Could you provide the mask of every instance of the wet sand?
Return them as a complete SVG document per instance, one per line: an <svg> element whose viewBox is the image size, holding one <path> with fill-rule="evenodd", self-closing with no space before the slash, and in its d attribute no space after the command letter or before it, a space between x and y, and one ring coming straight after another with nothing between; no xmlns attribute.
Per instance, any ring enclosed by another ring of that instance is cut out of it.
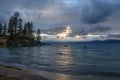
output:
<svg viewBox="0 0 120 80"><path fill-rule="evenodd" d="M17 67L5 65L4 64L0 64L0 80L49 80L39 75L36 75L34 74L29 70Z"/></svg>

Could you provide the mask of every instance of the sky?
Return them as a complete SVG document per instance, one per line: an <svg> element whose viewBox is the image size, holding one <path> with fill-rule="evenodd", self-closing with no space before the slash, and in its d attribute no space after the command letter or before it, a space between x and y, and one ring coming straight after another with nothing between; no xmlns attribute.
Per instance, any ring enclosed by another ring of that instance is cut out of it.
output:
<svg viewBox="0 0 120 80"><path fill-rule="evenodd" d="M71 26L72 32L71 36L82 35L86 35L90 34L95 35L109 35L107 34L114 35L112 34L116 35L118 39L120 36L120 0L0 0L0 22L4 23L8 23L8 21L11 15L16 11L20 12L22 18L24 22L31 21L33 22L36 29L39 28L41 29L42 33L47 34L52 34L52 36L55 32L56 34L64 30L67 25Z"/></svg>

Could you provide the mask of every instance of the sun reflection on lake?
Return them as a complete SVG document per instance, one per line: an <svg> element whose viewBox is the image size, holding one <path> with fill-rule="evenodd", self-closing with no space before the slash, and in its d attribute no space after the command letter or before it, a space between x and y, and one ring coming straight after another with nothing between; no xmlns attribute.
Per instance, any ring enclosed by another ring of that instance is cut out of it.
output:
<svg viewBox="0 0 120 80"><path fill-rule="evenodd" d="M71 50L69 46L61 46L60 51L61 55L60 56L59 62L58 60L60 66L59 67L59 68L66 69L70 68L70 66L68 65L72 64L71 54Z"/></svg>
<svg viewBox="0 0 120 80"><path fill-rule="evenodd" d="M60 47L60 53L61 53L58 63L59 64L58 68L61 69L67 70L71 68L70 65L70 64L74 63L72 61L71 54L71 50L69 46L66 46L64 45ZM61 74L56 76L56 80L69 80L70 78L71 77L63 74Z"/></svg>

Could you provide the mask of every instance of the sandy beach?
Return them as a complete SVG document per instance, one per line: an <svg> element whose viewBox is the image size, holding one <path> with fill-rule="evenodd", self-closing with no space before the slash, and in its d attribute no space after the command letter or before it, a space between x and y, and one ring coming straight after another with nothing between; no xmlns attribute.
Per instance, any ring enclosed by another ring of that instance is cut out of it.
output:
<svg viewBox="0 0 120 80"><path fill-rule="evenodd" d="M39 75L36 75L34 74L29 70L17 67L5 65L4 64L0 64L0 80L49 80Z"/></svg>

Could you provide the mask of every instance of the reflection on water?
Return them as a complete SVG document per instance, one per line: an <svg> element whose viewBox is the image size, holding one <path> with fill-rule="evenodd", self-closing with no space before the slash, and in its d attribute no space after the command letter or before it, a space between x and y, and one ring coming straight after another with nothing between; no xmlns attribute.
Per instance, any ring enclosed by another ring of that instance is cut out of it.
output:
<svg viewBox="0 0 120 80"><path fill-rule="evenodd" d="M63 69L67 69L71 67L68 65L72 64L71 54L71 50L69 46L65 47L67 46L61 46L60 48L61 56L60 54L60 59L58 60L59 66L60 64L59 68Z"/></svg>
<svg viewBox="0 0 120 80"><path fill-rule="evenodd" d="M71 50L69 46L62 46L60 47L60 51L61 53L60 58L58 62L59 64L58 68L66 70L70 69L70 66L68 65L72 64L71 54ZM59 74L56 76L56 80L70 80L70 76L68 76L63 74Z"/></svg>

